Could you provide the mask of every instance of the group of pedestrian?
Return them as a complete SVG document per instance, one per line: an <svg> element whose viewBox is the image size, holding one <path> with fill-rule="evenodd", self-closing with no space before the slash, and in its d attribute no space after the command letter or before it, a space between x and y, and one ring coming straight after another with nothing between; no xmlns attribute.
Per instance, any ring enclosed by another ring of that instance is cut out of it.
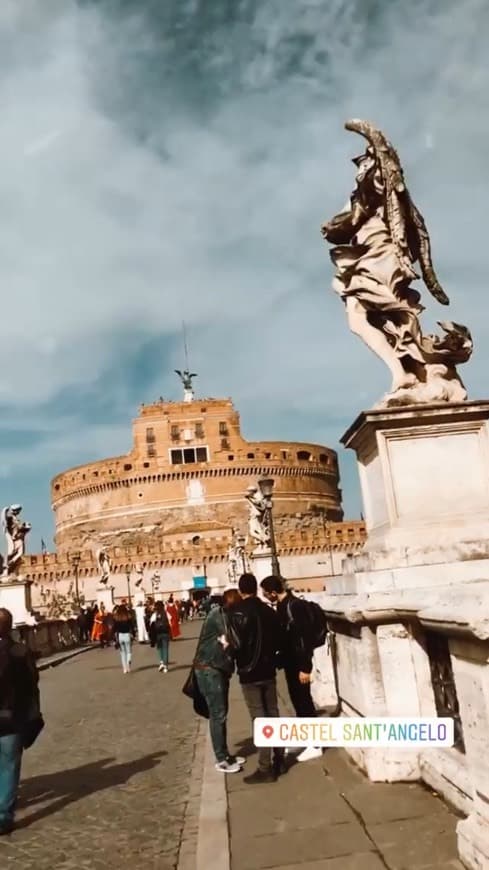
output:
<svg viewBox="0 0 489 870"><path fill-rule="evenodd" d="M197 684L207 703L211 738L216 760L216 769L224 773L238 773L242 768L245 760L229 753L227 738L228 695L231 676L236 669L251 720L261 717L271 718L279 716L276 680L277 671L283 667L291 701L297 716L314 718L316 711L311 694L311 679L314 649L326 640L326 620L320 608L292 594L281 577L271 575L261 582L261 591L268 603L258 598L258 585L254 574L246 573L239 578L238 589L225 590L222 606L212 609L204 622L197 647L194 663ZM258 750L258 770L243 779L247 783L275 782L287 769L284 749L264 747ZM307 747L297 757L297 761L303 762L322 756L320 747Z"/></svg>
<svg viewBox="0 0 489 870"><path fill-rule="evenodd" d="M169 666L169 655L170 641L179 637L181 632L178 617L178 610L171 599L167 603L152 600L145 604L141 602L137 604L134 611L123 604L115 608L113 612L113 633L116 645L120 651L123 673L127 674L131 672L132 658L132 645L137 636L139 643L148 643L157 650L159 671L167 674ZM138 614L138 609L143 610L143 614ZM141 615L144 621L141 627Z"/></svg>

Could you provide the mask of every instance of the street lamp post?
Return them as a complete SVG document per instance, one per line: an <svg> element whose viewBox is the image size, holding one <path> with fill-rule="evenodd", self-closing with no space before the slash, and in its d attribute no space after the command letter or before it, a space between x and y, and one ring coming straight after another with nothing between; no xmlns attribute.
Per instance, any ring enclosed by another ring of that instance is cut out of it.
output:
<svg viewBox="0 0 489 870"><path fill-rule="evenodd" d="M79 551L74 551L71 556L71 562L73 567L75 583L75 599L78 608L80 606L79 587L79 564L81 560L81 555Z"/></svg>
<svg viewBox="0 0 489 870"><path fill-rule="evenodd" d="M126 575L127 587L128 601L129 607L131 610L132 606L131 591L130 587L131 571L131 570L129 565L126 565Z"/></svg>
<svg viewBox="0 0 489 870"><path fill-rule="evenodd" d="M274 485L274 480L271 478L263 478L258 481L259 489L265 501L267 512L268 526L270 538L271 560L272 573L280 578L281 574L277 553L273 519L273 499L272 497Z"/></svg>

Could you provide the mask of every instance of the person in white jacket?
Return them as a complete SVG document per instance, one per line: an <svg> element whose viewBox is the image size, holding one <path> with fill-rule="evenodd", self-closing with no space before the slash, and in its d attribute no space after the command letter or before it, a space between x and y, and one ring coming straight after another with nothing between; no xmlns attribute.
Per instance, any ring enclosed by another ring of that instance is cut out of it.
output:
<svg viewBox="0 0 489 870"><path fill-rule="evenodd" d="M145 622L145 608L144 601L139 600L135 607L136 620L138 637L138 643L145 643L149 642L149 638Z"/></svg>

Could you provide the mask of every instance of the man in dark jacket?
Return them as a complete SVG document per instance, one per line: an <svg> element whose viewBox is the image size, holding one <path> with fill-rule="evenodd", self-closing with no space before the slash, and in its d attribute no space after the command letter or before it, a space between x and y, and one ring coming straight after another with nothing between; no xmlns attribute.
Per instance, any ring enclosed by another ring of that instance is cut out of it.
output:
<svg viewBox="0 0 489 870"><path fill-rule="evenodd" d="M280 628L277 616L274 611L257 597L257 581L253 574L244 573L239 580L239 590L243 601L230 614L232 633L231 643L234 648L237 670L245 700L252 720L261 717L279 717L276 683L276 665L281 643ZM283 770L284 750L261 747L258 753L258 770L243 779L248 783L274 782Z"/></svg>
<svg viewBox="0 0 489 870"><path fill-rule="evenodd" d="M33 715L40 716L38 682L38 673L28 649L22 643L17 643L11 638L12 624L12 614L7 610L0 607L0 836L10 833L14 826L14 814L20 776L23 747L30 745L29 730Z"/></svg>
<svg viewBox="0 0 489 870"><path fill-rule="evenodd" d="M276 607L283 638L283 663L290 698L298 717L310 718L317 716L311 693L311 676L313 668L313 660L314 648L311 642L311 626L308 611L308 602L295 596L287 590L282 578L272 575L262 581L261 586L264 596ZM298 755L297 761L306 761L322 756L322 750L318 747L308 747Z"/></svg>

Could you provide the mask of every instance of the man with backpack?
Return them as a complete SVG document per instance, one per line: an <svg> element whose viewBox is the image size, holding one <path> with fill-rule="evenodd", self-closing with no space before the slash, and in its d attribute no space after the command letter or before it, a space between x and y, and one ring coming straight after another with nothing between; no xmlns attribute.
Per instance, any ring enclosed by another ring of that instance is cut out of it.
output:
<svg viewBox="0 0 489 870"><path fill-rule="evenodd" d="M4 608L0 608L0 835L10 834L14 826L14 814L20 777L21 764L23 751L32 745L44 725L40 709L37 669L30 653L24 644L15 642L11 637L12 625L12 614Z"/></svg>
<svg viewBox="0 0 489 870"><path fill-rule="evenodd" d="M294 596L286 587L282 578L272 575L262 580L261 587L264 595L270 603L276 607L283 635L282 647L283 651L283 663L290 699L298 717L312 718L317 715L312 698L310 685L313 666L312 660L315 648L323 645L326 641L327 629L326 617L319 605ZM297 756L298 761L307 761L322 756L322 750L318 747L308 747Z"/></svg>
<svg viewBox="0 0 489 870"><path fill-rule="evenodd" d="M159 665L159 672L167 673L169 664L169 649L171 634L171 629L170 622L165 605L162 601L157 601L155 605L154 611L149 620L149 632L151 647L156 647L158 653Z"/></svg>

